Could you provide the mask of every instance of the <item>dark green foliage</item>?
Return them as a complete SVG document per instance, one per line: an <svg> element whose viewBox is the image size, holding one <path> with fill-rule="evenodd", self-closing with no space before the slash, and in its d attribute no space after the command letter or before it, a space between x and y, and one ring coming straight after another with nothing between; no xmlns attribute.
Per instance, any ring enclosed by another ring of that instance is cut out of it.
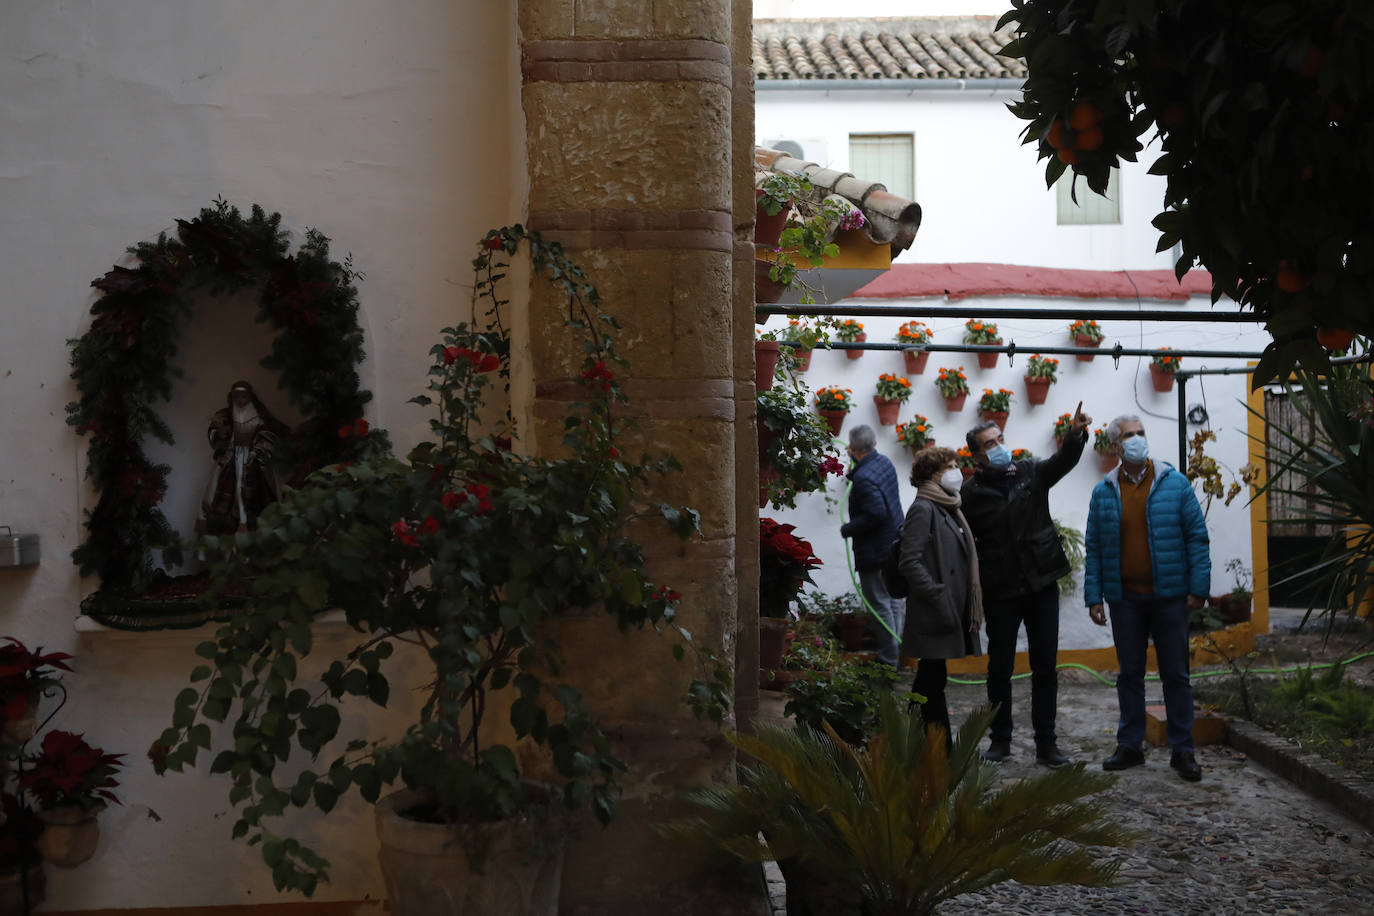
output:
<svg viewBox="0 0 1374 916"><path fill-rule="evenodd" d="M1212 273L1214 301L1224 295L1259 313L1274 338L1255 374L1255 385L1286 376L1296 363L1324 372L1328 355L1313 334L1318 327L1340 328L1374 336L1374 235L1367 216L1374 193L1374 66L1367 51L1374 40L1374 7L1365 0L1276 0L1254 3L1202 0L1014 0L1001 25L1012 24L1017 37L1003 51L1026 60L1028 72L1023 99L1009 107L1028 123L1024 142L1038 144L1050 185L1069 169L1101 194L1110 169L1142 151L1141 137L1157 138L1163 153L1149 171L1167 178L1163 212L1154 217L1161 251L1180 245L1179 275L1197 263Z"/></svg>
<svg viewBox="0 0 1374 916"><path fill-rule="evenodd" d="M827 725L844 741L861 747L876 730L878 725L880 697L891 694L897 680L896 672L891 666L874 662L841 660L832 671L818 671L813 678L789 684L785 691L789 699L784 708L784 714L795 719L798 725L819 732Z"/></svg>
<svg viewBox="0 0 1374 916"><path fill-rule="evenodd" d="M92 307L92 327L79 339L70 341L72 373L80 396L67 407L68 423L89 438L87 474L99 498L86 515L87 539L72 553L83 575L98 574L103 591L137 596L148 587L153 575L150 552L159 549L170 564L181 560L178 538L158 507L166 489L167 466L150 463L143 447L148 437L172 444L171 432L153 406L172 397L180 332L198 297L259 288L259 320L279 330L264 366L277 372L289 399L310 421L291 435L293 465L302 477L308 470L353 456L353 442L337 437L338 428L359 418L370 395L360 388L356 368L364 357L352 265L331 260L326 236L308 229L303 246L292 256L278 215L254 205L247 219L221 199L189 221L178 219L175 239L164 234L128 249L137 267L117 266L90 284L103 293Z"/></svg>

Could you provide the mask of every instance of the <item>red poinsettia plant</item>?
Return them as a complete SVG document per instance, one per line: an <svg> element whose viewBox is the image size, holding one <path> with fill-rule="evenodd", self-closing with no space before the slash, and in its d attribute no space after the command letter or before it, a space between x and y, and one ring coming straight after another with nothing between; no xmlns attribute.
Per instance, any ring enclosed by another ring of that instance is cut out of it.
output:
<svg viewBox="0 0 1374 916"><path fill-rule="evenodd" d="M73 805L84 810L91 810L107 801L122 804L111 790L119 784L114 777L115 771L124 765L119 761L125 754L111 754L86 742L81 734L53 729L45 734L38 754L27 758L19 779L20 786L35 799L42 810Z"/></svg>
<svg viewBox="0 0 1374 916"><path fill-rule="evenodd" d="M13 637L6 637L0 648L0 722L13 721L24 717L42 691L57 684L61 678L56 671L71 671L66 661L73 656L64 652L43 653L42 648L31 651L19 640Z"/></svg>
<svg viewBox="0 0 1374 916"><path fill-rule="evenodd" d="M766 616L785 616L788 604L796 597L804 583L812 582L810 570L823 565L809 542L794 535L795 525L780 524L769 518L760 517L760 613Z"/></svg>

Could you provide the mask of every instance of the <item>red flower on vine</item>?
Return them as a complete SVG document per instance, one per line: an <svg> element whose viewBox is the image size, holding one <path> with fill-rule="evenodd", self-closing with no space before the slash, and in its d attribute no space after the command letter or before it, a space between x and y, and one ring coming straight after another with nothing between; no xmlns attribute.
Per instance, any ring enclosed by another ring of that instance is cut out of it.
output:
<svg viewBox="0 0 1374 916"><path fill-rule="evenodd" d="M392 531L403 545L413 547L418 546L418 540L414 534L412 534L409 524L403 519L393 524Z"/></svg>
<svg viewBox="0 0 1374 916"><path fill-rule="evenodd" d="M835 456L828 454L820 464L819 469L822 475L830 475L843 476L845 473L845 469Z"/></svg>
<svg viewBox="0 0 1374 916"><path fill-rule="evenodd" d="M598 360L592 367L582 370L581 377L590 387L599 387L604 392L609 392L611 388L611 383L614 378L614 372L605 365L604 361Z"/></svg>
<svg viewBox="0 0 1374 916"><path fill-rule="evenodd" d="M427 516L422 522L419 527L419 535L424 536L433 535L439 531L440 525L437 519L432 516Z"/></svg>

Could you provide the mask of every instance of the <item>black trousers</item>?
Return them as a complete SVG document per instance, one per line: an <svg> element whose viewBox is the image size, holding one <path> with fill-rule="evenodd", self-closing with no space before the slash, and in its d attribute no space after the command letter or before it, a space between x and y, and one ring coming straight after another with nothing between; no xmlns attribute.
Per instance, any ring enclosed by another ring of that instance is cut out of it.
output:
<svg viewBox="0 0 1374 916"><path fill-rule="evenodd" d="M945 690L947 679L947 664L944 658L934 659L920 658L918 662L912 690L926 699L921 705L922 720L927 732L933 725L944 730L947 748L952 740L950 733L950 722Z"/></svg>
<svg viewBox="0 0 1374 916"><path fill-rule="evenodd" d="M988 641L988 663L987 694L989 703L999 706L990 728L990 737L994 740L1011 740L1013 728L1011 679L1014 667L1018 631L1023 624L1026 630L1028 653L1031 670L1031 719L1036 744L1049 744L1056 740L1055 724L1057 704L1057 660L1059 625L1059 598L1057 584L1051 584L1035 592L1002 601L984 600L984 612Z"/></svg>

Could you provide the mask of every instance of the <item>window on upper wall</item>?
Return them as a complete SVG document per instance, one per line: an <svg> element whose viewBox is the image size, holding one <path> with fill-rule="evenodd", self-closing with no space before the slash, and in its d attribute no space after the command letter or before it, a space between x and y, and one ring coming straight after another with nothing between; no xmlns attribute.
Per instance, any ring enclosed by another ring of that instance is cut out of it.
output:
<svg viewBox="0 0 1374 916"><path fill-rule="evenodd" d="M892 193L908 200L914 200L914 143L912 134L851 134L849 140L850 148L849 171L858 178L880 182Z"/></svg>
<svg viewBox="0 0 1374 916"><path fill-rule="evenodd" d="M1072 200L1070 193L1073 175L1068 169L1056 184L1057 204L1057 221L1059 225L1084 225L1117 224L1121 223L1119 184L1119 170L1114 168L1110 170L1106 196L1100 195L1088 189L1086 181L1080 178L1076 183L1077 203Z"/></svg>

